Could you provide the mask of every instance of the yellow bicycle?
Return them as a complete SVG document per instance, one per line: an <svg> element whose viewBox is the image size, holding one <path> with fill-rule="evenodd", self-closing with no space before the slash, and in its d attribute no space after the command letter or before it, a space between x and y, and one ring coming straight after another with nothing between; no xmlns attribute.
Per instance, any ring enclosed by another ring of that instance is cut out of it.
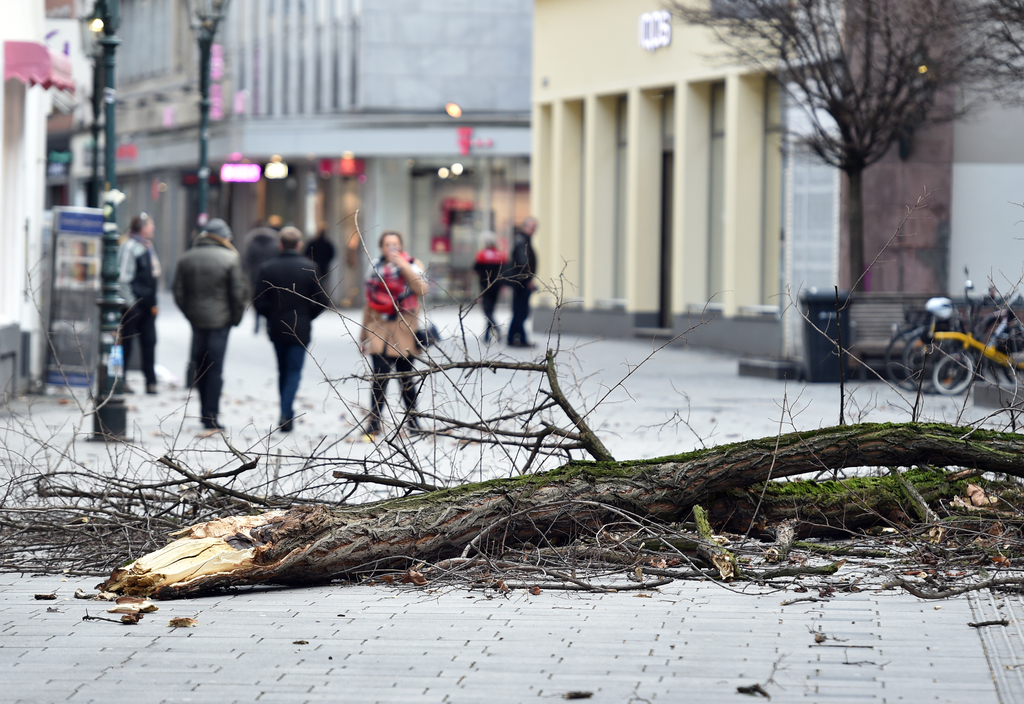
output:
<svg viewBox="0 0 1024 704"><path fill-rule="evenodd" d="M1006 339L1000 342L998 347L991 341L986 343L975 338L973 332L935 332L931 338L937 343L942 356L935 364L932 380L936 390L943 395L956 395L966 391L976 376L988 377L997 384L1015 386L1022 380L1016 374L1024 369L1024 360L1018 361L1013 355L1014 350L1024 350L1022 335L1019 326L1015 326Z"/></svg>

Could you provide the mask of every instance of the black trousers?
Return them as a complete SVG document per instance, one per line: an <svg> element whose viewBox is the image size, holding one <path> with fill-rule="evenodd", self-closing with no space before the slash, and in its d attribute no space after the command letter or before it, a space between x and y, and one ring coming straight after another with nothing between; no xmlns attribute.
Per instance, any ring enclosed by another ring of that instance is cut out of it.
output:
<svg viewBox="0 0 1024 704"><path fill-rule="evenodd" d="M125 365L127 366L134 344L138 342L141 355L141 366L147 385L156 385L157 379L155 372L155 348L157 340L155 322L155 318L150 307L135 304L122 314L120 331Z"/></svg>
<svg viewBox="0 0 1024 704"><path fill-rule="evenodd" d="M230 326L216 329L198 329L193 326L193 335L188 378L191 386L197 390L200 396L201 416L204 421L217 421L219 412L219 402L223 384L222 375Z"/></svg>
<svg viewBox="0 0 1024 704"><path fill-rule="evenodd" d="M501 289L501 286L493 284L481 293L480 299L483 312L487 321L487 328L484 335L484 340L489 341L492 335L497 339L500 335L500 330L494 318L494 313Z"/></svg>
<svg viewBox="0 0 1024 704"><path fill-rule="evenodd" d="M394 372L413 372L413 365L411 359L404 357L391 357L378 354L371 355L373 377L371 414L367 432L374 433L379 432L381 428L381 412L386 401L386 391L390 378L386 376ZM414 377L400 378L403 401L408 413L414 411L418 389ZM412 417L411 422L412 427L418 427L417 421Z"/></svg>
<svg viewBox="0 0 1024 704"><path fill-rule="evenodd" d="M524 326L530 312L530 305L529 300L532 292L527 286L520 282L511 283L512 293L512 319L509 325L508 340L509 345L528 343Z"/></svg>

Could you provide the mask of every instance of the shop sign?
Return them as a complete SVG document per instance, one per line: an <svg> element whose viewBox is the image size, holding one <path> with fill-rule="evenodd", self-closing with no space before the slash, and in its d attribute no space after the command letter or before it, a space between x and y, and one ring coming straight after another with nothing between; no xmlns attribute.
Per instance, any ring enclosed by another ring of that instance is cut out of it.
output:
<svg viewBox="0 0 1024 704"><path fill-rule="evenodd" d="M136 144L132 143L126 143L118 146L116 150L116 159L119 161L135 161L138 157L138 149Z"/></svg>
<svg viewBox="0 0 1024 704"><path fill-rule="evenodd" d="M469 156L471 148L493 148L493 140L489 138L473 138L474 130L472 127L457 127L457 142L461 156Z"/></svg>
<svg viewBox="0 0 1024 704"><path fill-rule="evenodd" d="M53 150L48 153L47 177L52 178L68 177L72 160L72 155L70 151L59 151Z"/></svg>
<svg viewBox="0 0 1024 704"><path fill-rule="evenodd" d="M638 27L638 37L639 45L645 50L653 52L662 47L666 47L670 45L672 37L671 14L667 11L662 10L644 13L639 16Z"/></svg>
<svg viewBox="0 0 1024 704"><path fill-rule="evenodd" d="M241 183L254 183L259 181L261 176L261 168L259 164L247 163L226 163L221 166L220 173L220 179L222 182Z"/></svg>

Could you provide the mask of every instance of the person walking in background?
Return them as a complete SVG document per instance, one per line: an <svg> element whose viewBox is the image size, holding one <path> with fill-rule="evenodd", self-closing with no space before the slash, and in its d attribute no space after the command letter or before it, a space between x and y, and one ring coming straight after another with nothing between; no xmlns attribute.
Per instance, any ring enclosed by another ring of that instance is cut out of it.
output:
<svg viewBox="0 0 1024 704"><path fill-rule="evenodd" d="M280 251L278 229L257 221L254 227L246 234L243 266L250 278L251 291L255 291L259 283L257 279L258 273L264 264L278 255ZM261 312L254 308L255 322L255 332L259 333ZM279 222L280 218L276 216L270 216Z"/></svg>
<svg viewBox="0 0 1024 704"><path fill-rule="evenodd" d="M252 299L257 309L267 320L267 331L275 349L279 372L280 414L279 429L284 432L292 432L294 420L294 401L301 379L301 374L307 350L311 340L311 322L331 303L319 282L315 262L301 255L303 236L296 227L284 227L280 233L280 254L264 264L258 274L259 284Z"/></svg>
<svg viewBox="0 0 1024 704"><path fill-rule="evenodd" d="M512 319L509 326L508 343L509 347L533 347L533 343L528 342L524 325L530 314L529 296L536 289L534 279L536 272L537 258L531 241L538 224L535 218L527 217L515 232L510 265L505 280L512 290Z"/></svg>
<svg viewBox="0 0 1024 704"><path fill-rule="evenodd" d="M366 305L364 310L361 340L361 353L370 356L373 376L371 410L364 440L372 442L381 430L381 413L385 400L387 386L392 372L411 372L418 347L415 333L419 324L419 299L427 294L428 287L422 263L404 252L401 233L387 230L380 238L381 257L373 261L365 282ZM415 412L417 389L414 379L406 377L401 379L402 397L407 410L407 416ZM409 419L411 427L418 428L418 423L414 417Z"/></svg>
<svg viewBox="0 0 1024 704"><path fill-rule="evenodd" d="M503 270L507 262L507 254L498 248L497 236L492 232L484 232L481 238L482 247L476 254L474 268L479 278L481 292L480 300L487 323L487 327L484 334L484 342L490 342L493 333L494 339L500 339L500 330L494 318L494 311L503 284L502 277Z"/></svg>
<svg viewBox="0 0 1024 704"><path fill-rule="evenodd" d="M316 236L308 242L304 250L304 256L315 263L316 267L316 271L318 279L323 280L329 272L331 263L334 259L335 255L335 247L327 237L327 228L321 226Z"/></svg>
<svg viewBox="0 0 1024 704"><path fill-rule="evenodd" d="M189 249L179 259L173 283L174 300L191 324L193 333L188 377L190 385L199 391L203 427L213 430L222 429L219 419L219 402L223 384L222 375L228 337L230 328L240 323L247 302L248 288L240 257L231 243L232 231L224 220L216 218L209 221Z"/></svg>
<svg viewBox="0 0 1024 704"><path fill-rule="evenodd" d="M121 318L120 337L126 367L129 360L134 342L138 340L141 357L141 365L148 394L157 394L157 380L155 368L156 327L155 322L158 311L156 295L161 266L153 243L154 223L146 213L141 213L131 219L128 238L120 246L118 252L119 276L118 282L120 294L125 303ZM125 383L125 393L133 392Z"/></svg>

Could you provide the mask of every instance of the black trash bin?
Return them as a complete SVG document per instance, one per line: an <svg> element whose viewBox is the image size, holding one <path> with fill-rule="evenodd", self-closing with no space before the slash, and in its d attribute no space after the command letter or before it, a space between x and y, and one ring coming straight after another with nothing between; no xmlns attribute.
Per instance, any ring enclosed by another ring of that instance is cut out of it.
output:
<svg viewBox="0 0 1024 704"><path fill-rule="evenodd" d="M849 295L839 292L839 305L846 306L837 312L837 299L835 291L804 291L802 297L802 307L805 315L804 328L804 352L807 381L814 383L840 382L840 365L838 353L840 333L844 350L849 348L851 341L847 300Z"/></svg>

